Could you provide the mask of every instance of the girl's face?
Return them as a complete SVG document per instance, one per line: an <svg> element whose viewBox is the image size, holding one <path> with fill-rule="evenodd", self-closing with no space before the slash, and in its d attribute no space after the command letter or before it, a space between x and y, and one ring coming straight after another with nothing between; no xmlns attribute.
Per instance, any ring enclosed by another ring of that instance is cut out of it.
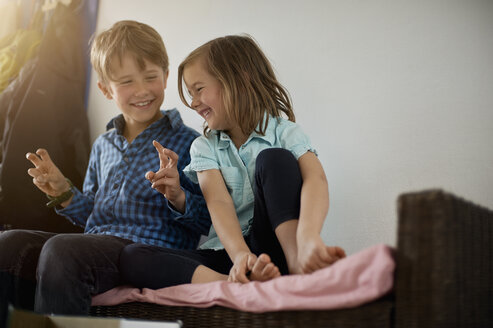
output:
<svg viewBox="0 0 493 328"><path fill-rule="evenodd" d="M208 127L212 130L221 130L227 132L231 130L235 125L230 122L227 118L227 113L222 98L222 87L219 81L207 71L204 59L200 58L184 66L183 77L185 84L192 99L191 106L196 112L206 120Z"/></svg>

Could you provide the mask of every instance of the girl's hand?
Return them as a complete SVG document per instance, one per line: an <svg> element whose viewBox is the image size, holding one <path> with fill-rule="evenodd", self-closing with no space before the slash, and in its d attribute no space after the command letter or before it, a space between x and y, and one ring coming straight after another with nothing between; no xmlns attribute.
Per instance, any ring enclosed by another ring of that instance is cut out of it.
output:
<svg viewBox="0 0 493 328"><path fill-rule="evenodd" d="M255 254L248 252L243 252L236 255L234 262L229 274L228 281L231 282L235 282L246 283L250 281L247 276L247 272L251 271L254 265L257 260L257 256Z"/></svg>
<svg viewBox="0 0 493 328"><path fill-rule="evenodd" d="M33 179L33 183L42 191L48 195L55 197L60 195L70 189L70 186L64 176L51 159L48 153L45 149L37 149L36 154L27 152L26 157L36 168L29 168L28 173Z"/></svg>
<svg viewBox="0 0 493 328"><path fill-rule="evenodd" d="M346 255L343 249L339 247L330 247L325 244L319 235L298 241L298 262L302 273L310 273L322 268L329 266L338 260L344 258Z"/></svg>
<svg viewBox="0 0 493 328"><path fill-rule="evenodd" d="M152 187L164 195L174 207L183 212L185 205L185 194L180 185L180 180L177 165L179 157L176 153L171 150L164 147L158 142L154 140L153 143L158 153L160 161L160 169L155 173L151 171L147 172L145 176L152 184Z"/></svg>

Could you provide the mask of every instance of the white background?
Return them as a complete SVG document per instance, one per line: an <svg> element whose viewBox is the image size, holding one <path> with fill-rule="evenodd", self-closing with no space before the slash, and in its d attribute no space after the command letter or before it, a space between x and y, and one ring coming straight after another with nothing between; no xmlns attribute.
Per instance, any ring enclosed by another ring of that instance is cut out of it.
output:
<svg viewBox="0 0 493 328"><path fill-rule="evenodd" d="M401 193L439 187L493 209L493 1L462 0L369 1L287 0L159 0L100 0L97 33L119 20L132 19L146 23L157 29L164 39L170 59L170 74L164 107L178 107L186 123L201 132L201 119L180 102L177 92L177 66L191 50L213 38L229 34L249 33L257 40L274 65L280 81L291 93L297 119L317 149L329 181L331 206L322 234L327 244L343 246L349 254L376 243L396 244L396 199ZM92 139L104 131L107 121L120 112L114 103L105 99L97 89L96 76L92 75L89 110Z"/></svg>

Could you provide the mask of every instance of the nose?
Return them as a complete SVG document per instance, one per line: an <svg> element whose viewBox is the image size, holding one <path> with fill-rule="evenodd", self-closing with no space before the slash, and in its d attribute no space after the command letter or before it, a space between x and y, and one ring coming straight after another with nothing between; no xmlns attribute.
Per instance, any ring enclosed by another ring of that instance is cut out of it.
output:
<svg viewBox="0 0 493 328"><path fill-rule="evenodd" d="M192 99L192 100L191 104L190 104L193 109L197 109L200 104L200 101L197 96L194 96Z"/></svg>
<svg viewBox="0 0 493 328"><path fill-rule="evenodd" d="M137 82L135 85L135 89L134 92L135 96L145 96L148 92L147 88L145 87L145 83L141 82Z"/></svg>

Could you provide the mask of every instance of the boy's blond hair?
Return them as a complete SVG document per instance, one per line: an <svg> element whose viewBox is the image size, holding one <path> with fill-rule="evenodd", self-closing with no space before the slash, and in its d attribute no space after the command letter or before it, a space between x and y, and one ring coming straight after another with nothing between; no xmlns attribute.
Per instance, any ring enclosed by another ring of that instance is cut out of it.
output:
<svg viewBox="0 0 493 328"><path fill-rule="evenodd" d="M168 57L164 43L158 32L153 28L148 25L136 21L124 20L116 23L110 28L102 32L93 39L91 50L91 63L98 75L101 82L105 84L114 79L110 68L112 60L118 59L121 65L123 56L127 53L133 54L140 68L144 70L145 66L144 59L157 65L162 67L164 73L168 72Z"/></svg>
<svg viewBox="0 0 493 328"><path fill-rule="evenodd" d="M221 83L222 89L222 100L228 116L241 127L242 132L247 136L254 131L264 136L268 122L264 117L265 112L275 117L279 117L284 113L288 119L294 122L295 118L288 92L277 80L271 64L253 38L247 35L241 36L233 35L217 38L208 42L191 52L181 64L178 69L178 85L180 97L184 104L191 108L186 99L183 88L183 73L185 66L197 60L203 60L209 73ZM209 130L205 125L203 133L208 134Z"/></svg>

